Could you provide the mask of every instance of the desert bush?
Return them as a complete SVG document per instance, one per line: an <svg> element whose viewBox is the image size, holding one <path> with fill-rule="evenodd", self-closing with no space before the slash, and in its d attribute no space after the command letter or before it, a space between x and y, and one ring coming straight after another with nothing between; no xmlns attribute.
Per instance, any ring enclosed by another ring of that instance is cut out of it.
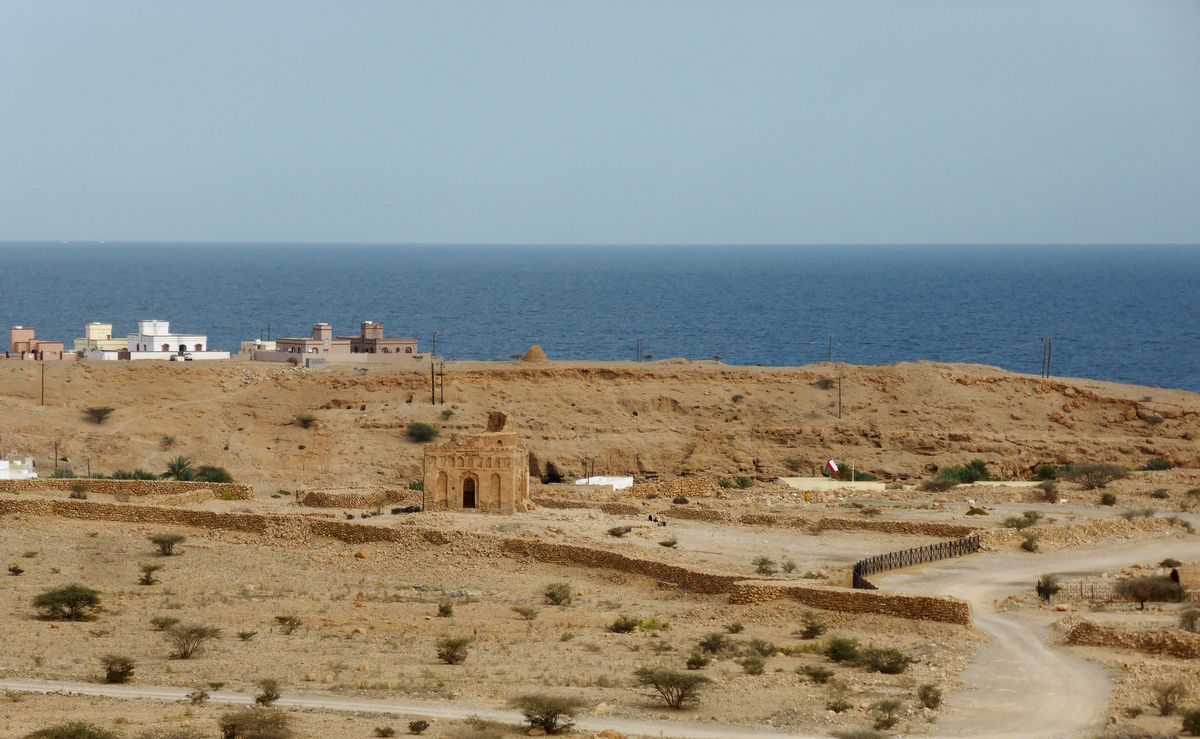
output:
<svg viewBox="0 0 1200 739"><path fill-rule="evenodd" d="M746 674L753 675L759 675L763 674L765 663L764 657L758 654L751 653L737 660L737 663L742 666Z"/></svg>
<svg viewBox="0 0 1200 739"><path fill-rule="evenodd" d="M1144 610L1146 602L1151 601L1159 602L1175 600L1180 594L1180 587L1168 577L1162 576L1144 576L1140 577L1122 579L1117 582L1114 591L1117 596L1131 599L1139 603L1140 609Z"/></svg>
<svg viewBox="0 0 1200 739"><path fill-rule="evenodd" d="M1168 460L1158 457L1152 457L1147 462L1144 470L1151 471L1164 471L1172 469L1172 465Z"/></svg>
<svg viewBox="0 0 1200 739"><path fill-rule="evenodd" d="M658 544L661 546L668 548L675 548L677 545L677 538L673 536L659 541Z"/></svg>
<svg viewBox="0 0 1200 739"><path fill-rule="evenodd" d="M188 693L186 697L189 703L189 704L197 706L202 705L208 701L210 697L210 695L208 691L202 688L198 688Z"/></svg>
<svg viewBox="0 0 1200 739"><path fill-rule="evenodd" d="M780 567L783 572L789 574L794 572L797 568L797 564L791 557L783 557L780 563Z"/></svg>
<svg viewBox="0 0 1200 739"><path fill-rule="evenodd" d="M870 706L870 710L874 716L874 728L882 730L890 729L895 726L899 719L899 714L902 704L899 700L893 699L886 699L876 702Z"/></svg>
<svg viewBox="0 0 1200 739"><path fill-rule="evenodd" d="M699 641L698 645L702 653L707 654L718 655L726 652L731 648L731 644L726 634L719 632L710 632Z"/></svg>
<svg viewBox="0 0 1200 739"><path fill-rule="evenodd" d="M735 481L737 488L742 489L747 489L753 486L754 482L752 478L745 476L738 476Z"/></svg>
<svg viewBox="0 0 1200 739"><path fill-rule="evenodd" d="M101 424L116 410L111 407L104 406L100 407L90 407L84 409L84 414L98 424Z"/></svg>
<svg viewBox="0 0 1200 739"><path fill-rule="evenodd" d="M1162 716L1167 716L1172 714L1178 706L1179 702L1188 696L1188 689L1182 681L1160 681L1150 686L1153 697L1153 704Z"/></svg>
<svg viewBox="0 0 1200 739"><path fill-rule="evenodd" d="M1008 528L1019 529L1017 530L1028 528L1037 525L1044 518L1043 514L1037 511L1025 511L1021 517L1009 517L1004 520L1003 525Z"/></svg>
<svg viewBox="0 0 1200 739"><path fill-rule="evenodd" d="M1032 553L1039 551L1040 545L1040 534L1035 531L1028 531L1023 533L1023 539L1020 546L1024 551Z"/></svg>
<svg viewBox="0 0 1200 739"><path fill-rule="evenodd" d="M1055 466L1047 464L1039 466L1036 471L1036 479L1043 481L1052 481L1058 479L1058 470Z"/></svg>
<svg viewBox="0 0 1200 739"><path fill-rule="evenodd" d="M970 516L976 516L989 515L987 510L981 507L975 506L970 506L965 514L965 515Z"/></svg>
<svg viewBox="0 0 1200 739"><path fill-rule="evenodd" d="M511 607L511 610L519 615L523 619L529 621L534 620L539 612L539 609L531 606L525 606L520 605Z"/></svg>
<svg viewBox="0 0 1200 739"><path fill-rule="evenodd" d="M157 631L163 631L179 623L180 619L168 616L158 616L150 619L150 623Z"/></svg>
<svg viewBox="0 0 1200 739"><path fill-rule="evenodd" d="M920 490L927 492L946 492L959 483L952 480L930 479L921 481L919 486Z"/></svg>
<svg viewBox="0 0 1200 739"><path fill-rule="evenodd" d="M825 623L821 617L813 611L807 609L802 615L802 627L799 633L802 639L814 639L825 633L826 629Z"/></svg>
<svg viewBox="0 0 1200 739"><path fill-rule="evenodd" d="M1040 492L1038 497L1043 501L1049 503L1058 503L1060 499L1060 493L1056 482L1052 480L1048 480L1039 483L1038 488Z"/></svg>
<svg viewBox="0 0 1200 739"><path fill-rule="evenodd" d="M883 648L869 647L861 652L860 662L869 669L876 672L892 675L903 673L912 662L910 657L893 648Z"/></svg>
<svg viewBox="0 0 1200 739"><path fill-rule="evenodd" d="M438 604L437 613L438 617L447 618L453 616L454 608L454 604L450 599L445 599Z"/></svg>
<svg viewBox="0 0 1200 739"><path fill-rule="evenodd" d="M143 564L140 568L141 574L138 580L139 584L147 586L157 583L158 581L155 577L155 573L162 569L162 565L152 564Z"/></svg>
<svg viewBox="0 0 1200 739"><path fill-rule="evenodd" d="M468 654L468 648L473 641L472 637L445 637L436 642L436 656L445 663L451 665L456 665L464 662Z"/></svg>
<svg viewBox="0 0 1200 739"><path fill-rule="evenodd" d="M416 720L409 722L408 726L410 734L419 735L429 728L430 724L428 721L422 720Z"/></svg>
<svg viewBox="0 0 1200 739"><path fill-rule="evenodd" d="M374 728L374 737L394 737L396 734L396 730L390 726L378 726Z"/></svg>
<svg viewBox="0 0 1200 739"><path fill-rule="evenodd" d="M1128 470L1120 466L1104 463L1081 463L1072 466L1068 474L1068 479L1078 483L1085 489L1103 489L1110 483L1128 476Z"/></svg>
<svg viewBox="0 0 1200 739"><path fill-rule="evenodd" d="M1192 633L1200 632L1200 609L1194 608L1190 608L1185 610L1180 614L1179 623L1182 629Z"/></svg>
<svg viewBox="0 0 1200 739"><path fill-rule="evenodd" d="M826 709L838 714L846 711L854 706L849 700L847 687L839 682L830 682L828 686L826 705Z"/></svg>
<svg viewBox="0 0 1200 739"><path fill-rule="evenodd" d="M814 382L814 385L820 389L825 390L829 390L836 386L836 379L826 377L822 377Z"/></svg>
<svg viewBox="0 0 1200 739"><path fill-rule="evenodd" d="M613 633L629 633L635 630L638 625L638 619L625 615L620 615L613 623L608 626L608 630Z"/></svg>
<svg viewBox="0 0 1200 739"><path fill-rule="evenodd" d="M718 480L718 486L723 489L729 489L734 487L734 484L732 480L726 478L722 478Z"/></svg>
<svg viewBox="0 0 1200 739"><path fill-rule="evenodd" d="M255 703L261 706L269 706L278 701L281 696L281 684L277 679L271 678L266 678L258 680L256 684L258 689L254 699Z"/></svg>
<svg viewBox="0 0 1200 739"><path fill-rule="evenodd" d="M295 423L302 428L307 429L316 425L317 417L311 413L302 413L295 416Z"/></svg>
<svg viewBox="0 0 1200 739"><path fill-rule="evenodd" d="M704 668L710 663L710 659L701 653L693 653L688 658L686 662L686 668L690 670L696 670Z"/></svg>
<svg viewBox="0 0 1200 739"><path fill-rule="evenodd" d="M414 480L408 482L407 487L410 491L420 492L424 490L423 480Z"/></svg>
<svg viewBox="0 0 1200 739"><path fill-rule="evenodd" d="M1035 591L1040 599L1048 601L1051 597L1061 591L1061 587L1056 576L1052 574L1048 574L1040 577L1035 586Z"/></svg>
<svg viewBox="0 0 1200 739"><path fill-rule="evenodd" d="M280 628L280 632L285 635L290 635L303 624L303 620L299 617L293 614L284 614L282 615L276 615L274 619Z"/></svg>
<svg viewBox="0 0 1200 739"><path fill-rule="evenodd" d="M172 649L171 657L178 659L189 659L201 652L206 643L220 636L220 629L196 624L185 624L179 623L166 628L163 632L165 637Z"/></svg>
<svg viewBox="0 0 1200 739"><path fill-rule="evenodd" d="M245 642L253 639L257 635L258 631L246 630L236 632L237 636L240 640Z"/></svg>
<svg viewBox="0 0 1200 739"><path fill-rule="evenodd" d="M561 582L548 584L544 589L542 594L546 604L562 606L571 605L573 598L573 589L569 583Z"/></svg>
<svg viewBox="0 0 1200 739"><path fill-rule="evenodd" d="M679 709L688 703L697 700L701 689L711 681L706 677L690 672L682 672L674 670L644 667L636 669L634 674L640 686L652 688L670 708Z"/></svg>
<svg viewBox="0 0 1200 739"><path fill-rule="evenodd" d="M1147 507L1147 508L1124 510L1120 515L1123 519L1131 521L1137 518L1148 518L1152 517L1157 513L1156 509Z"/></svg>
<svg viewBox="0 0 1200 739"><path fill-rule="evenodd" d="M658 632L669 628L669 622L659 620L655 615L637 622L638 628L644 632Z"/></svg>
<svg viewBox="0 0 1200 739"><path fill-rule="evenodd" d="M1170 493L1165 489L1160 488L1154 490L1150 493L1150 497L1153 499L1161 500L1170 498Z"/></svg>
<svg viewBox="0 0 1200 739"><path fill-rule="evenodd" d="M289 739L294 736L290 726L290 717L279 709L248 708L222 714L218 722L222 739Z"/></svg>
<svg viewBox="0 0 1200 739"><path fill-rule="evenodd" d="M24 573L24 569L19 566L19 565L14 563L8 567L8 572L13 576L19 576Z"/></svg>
<svg viewBox="0 0 1200 739"><path fill-rule="evenodd" d="M813 684L826 684L834 673L831 669L818 665L802 665L796 669L796 672L805 676L812 680Z"/></svg>
<svg viewBox="0 0 1200 739"><path fill-rule="evenodd" d="M752 562L756 573L760 575L768 576L776 574L777 570L775 561L765 556L758 556Z"/></svg>
<svg viewBox="0 0 1200 739"><path fill-rule="evenodd" d="M628 534L633 530L631 526L618 526L607 529L607 534L616 538L621 538Z"/></svg>
<svg viewBox="0 0 1200 739"><path fill-rule="evenodd" d="M860 514L867 517L875 517L881 515L882 512L880 508L876 506L866 506L860 509Z"/></svg>
<svg viewBox="0 0 1200 739"><path fill-rule="evenodd" d="M933 684L924 684L918 687L917 693L918 699L924 707L931 710L935 710L939 708L941 704L943 695L941 688Z"/></svg>
<svg viewBox="0 0 1200 739"><path fill-rule="evenodd" d="M520 711L532 729L542 729L546 734L553 735L568 729L574 724L571 720L583 706L583 702L576 698L538 694L527 694L516 697L509 702L510 706Z"/></svg>
<svg viewBox="0 0 1200 739"><path fill-rule="evenodd" d="M725 625L724 628L727 633L732 634L736 634L741 633L744 629L744 625L740 622L732 622Z"/></svg>
<svg viewBox="0 0 1200 739"><path fill-rule="evenodd" d="M33 604L41 613L41 617L49 620L84 621L93 619L95 611L99 609L101 602L99 591L77 584L71 584L63 587L51 589L42 592L34 598Z"/></svg>
<svg viewBox="0 0 1200 739"><path fill-rule="evenodd" d="M761 639L752 639L750 642L746 643L744 652L748 653L755 654L765 657L769 657L777 654L780 650L774 643Z"/></svg>
<svg viewBox="0 0 1200 739"><path fill-rule="evenodd" d="M740 394L735 394L731 396L731 402L735 403L740 403L744 399L744 395Z"/></svg>
<svg viewBox="0 0 1200 739"><path fill-rule="evenodd" d="M964 465L948 467L939 471L937 479L960 484L967 484L980 481L986 481L992 479L986 464L982 460L976 459Z"/></svg>
<svg viewBox="0 0 1200 739"><path fill-rule="evenodd" d="M179 534L171 533L160 533L149 536L149 540L157 546L161 555L166 556L170 556L174 554L176 545L184 541L185 537Z"/></svg>
<svg viewBox="0 0 1200 739"><path fill-rule="evenodd" d="M416 443L425 443L431 441L438 436L439 432L437 428L427 423L419 422L410 422L406 428L406 435L409 440Z"/></svg>
<svg viewBox="0 0 1200 739"><path fill-rule="evenodd" d="M230 473L223 467L207 465L202 465L196 470L195 481L217 484L226 484L233 483L234 480Z"/></svg>
<svg viewBox="0 0 1200 739"><path fill-rule="evenodd" d="M105 673L104 682L112 684L121 684L126 682L132 677L135 670L135 663L133 659L127 656L111 654L101 657L100 661Z"/></svg>
<svg viewBox="0 0 1200 739"><path fill-rule="evenodd" d="M1117 498L1116 495L1110 492L1105 492L1100 496L1099 501L1100 505L1107 506L1115 506L1117 502Z"/></svg>
<svg viewBox="0 0 1200 739"><path fill-rule="evenodd" d="M826 656L831 660L835 662L856 662L859 658L859 645L857 641L853 639L841 637L835 637L830 639L826 646Z"/></svg>
<svg viewBox="0 0 1200 739"><path fill-rule="evenodd" d="M1189 709L1183 713L1182 724L1182 730L1193 736L1200 736L1200 709Z"/></svg>
<svg viewBox="0 0 1200 739"><path fill-rule="evenodd" d="M673 504L678 505L684 505L689 503L689 500L686 496L680 495L675 497L672 501Z"/></svg>
<svg viewBox="0 0 1200 739"><path fill-rule="evenodd" d="M94 724L80 721L74 721L55 725L26 734L24 739L120 739L120 735L113 731L108 730Z"/></svg>

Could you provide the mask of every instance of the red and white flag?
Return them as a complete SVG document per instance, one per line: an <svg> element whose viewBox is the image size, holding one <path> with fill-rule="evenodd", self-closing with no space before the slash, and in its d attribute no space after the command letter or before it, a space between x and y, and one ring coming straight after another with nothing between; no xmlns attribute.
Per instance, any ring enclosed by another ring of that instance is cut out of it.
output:
<svg viewBox="0 0 1200 739"><path fill-rule="evenodd" d="M838 468L836 464L834 459L830 458L825 463L823 467L824 472L828 475L832 476L838 472Z"/></svg>

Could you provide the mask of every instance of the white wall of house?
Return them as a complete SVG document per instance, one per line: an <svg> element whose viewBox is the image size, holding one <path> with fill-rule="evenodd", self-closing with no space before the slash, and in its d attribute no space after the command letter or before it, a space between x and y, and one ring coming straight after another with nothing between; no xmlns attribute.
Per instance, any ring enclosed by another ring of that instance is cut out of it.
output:
<svg viewBox="0 0 1200 739"><path fill-rule="evenodd" d="M0 480L13 480L36 479L38 475L32 458L27 457L23 460L6 460L0 459Z"/></svg>

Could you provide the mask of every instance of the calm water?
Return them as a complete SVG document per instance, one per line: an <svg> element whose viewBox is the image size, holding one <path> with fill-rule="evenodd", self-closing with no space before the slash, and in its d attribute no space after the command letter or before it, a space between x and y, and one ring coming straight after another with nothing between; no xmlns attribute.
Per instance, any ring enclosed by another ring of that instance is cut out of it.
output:
<svg viewBox="0 0 1200 739"><path fill-rule="evenodd" d="M0 244L4 278L0 299L0 323L36 326L39 336L73 341L87 320L111 321L118 336L133 331L138 318L164 318L180 329L207 333L213 346L236 351L240 341L259 337L270 323L272 336L308 335L312 322L330 321L338 334L354 333L363 319L386 322L388 336L417 336L427 350L430 331L439 331L438 351L451 358L505 359L538 341L553 358L632 359L637 336L654 357L722 358L736 364L795 365L825 360L830 330L834 333L834 359L851 363L876 364L922 359L984 363L1036 374L1041 366L1041 336L1054 336L1054 373L1200 391L1200 247L601 247L108 244Z"/></svg>

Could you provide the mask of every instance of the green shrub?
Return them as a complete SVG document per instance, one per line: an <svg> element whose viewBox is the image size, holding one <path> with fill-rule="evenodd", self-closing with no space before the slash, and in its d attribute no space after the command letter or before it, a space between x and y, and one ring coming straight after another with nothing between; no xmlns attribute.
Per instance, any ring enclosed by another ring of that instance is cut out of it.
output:
<svg viewBox="0 0 1200 739"><path fill-rule="evenodd" d="M615 633L629 633L634 631L637 627L639 622L637 618L632 617L625 615L620 615L613 623L608 626L608 631Z"/></svg>
<svg viewBox="0 0 1200 739"><path fill-rule="evenodd" d="M1166 459L1159 457L1152 457L1147 462L1144 470L1151 471L1164 471L1172 469L1172 464Z"/></svg>
<svg viewBox="0 0 1200 739"><path fill-rule="evenodd" d="M34 598L33 604L41 613L41 617L49 620L84 621L92 619L101 602L99 591L77 584L71 584L64 587L46 590Z"/></svg>
<svg viewBox="0 0 1200 739"><path fill-rule="evenodd" d="M572 604L573 596L573 589L569 583L561 582L547 585L543 591L543 596L546 603L552 605L564 606Z"/></svg>
<svg viewBox="0 0 1200 739"><path fill-rule="evenodd" d="M947 481L958 484L966 484L993 479L985 463L981 460L976 459L964 465L948 467L940 470L937 479L943 481Z"/></svg>
<svg viewBox="0 0 1200 739"><path fill-rule="evenodd" d="M396 730L390 726L378 726L374 728L374 737L394 737L396 734Z"/></svg>
<svg viewBox="0 0 1200 739"><path fill-rule="evenodd" d="M202 651L205 644L221 635L220 629L196 624L184 624L180 623L171 626L164 630L164 635L172 649L171 657L178 659L189 659Z"/></svg>
<svg viewBox="0 0 1200 739"><path fill-rule="evenodd" d="M1061 586L1058 582L1057 576L1050 574L1041 576L1035 586L1035 591L1040 599L1048 601L1051 597L1061 591Z"/></svg>
<svg viewBox="0 0 1200 739"><path fill-rule="evenodd" d="M1110 483L1128 476L1128 470L1120 466L1103 463L1080 463L1072 466L1067 475L1068 479L1078 483L1085 489L1103 489Z"/></svg>
<svg viewBox="0 0 1200 739"><path fill-rule="evenodd" d="M725 625L724 628L727 633L732 634L736 634L741 633L744 629L744 625L740 622L732 622Z"/></svg>
<svg viewBox="0 0 1200 739"><path fill-rule="evenodd" d="M839 714L848 710L854 706L849 700L846 686L839 683L830 683L826 703L826 709Z"/></svg>
<svg viewBox="0 0 1200 739"><path fill-rule="evenodd" d="M943 695L941 688L933 684L924 684L918 687L917 695L920 702L926 709L935 710L939 708L941 704Z"/></svg>
<svg viewBox="0 0 1200 739"><path fill-rule="evenodd" d="M875 672L892 675L903 673L912 662L911 658L894 648L882 648L870 647L862 651L860 658L861 663L869 669Z"/></svg>
<svg viewBox="0 0 1200 739"><path fill-rule="evenodd" d="M1117 496L1110 492L1104 492L1099 499L1099 503L1104 506L1114 506L1117 502Z"/></svg>
<svg viewBox="0 0 1200 739"><path fill-rule="evenodd" d="M408 490L413 491L420 492L424 490L424 485L422 480L414 480L408 482L407 487Z"/></svg>
<svg viewBox="0 0 1200 739"><path fill-rule="evenodd" d="M52 479L72 479L76 476L71 469L56 467L52 473Z"/></svg>
<svg viewBox="0 0 1200 739"><path fill-rule="evenodd" d="M1032 553L1039 551L1040 545L1040 533L1033 531L1028 531L1023 534L1023 539L1020 546L1024 551Z"/></svg>
<svg viewBox="0 0 1200 739"><path fill-rule="evenodd" d="M1058 479L1058 470L1055 466L1046 464L1038 467L1036 473L1036 478L1041 481L1052 481Z"/></svg>
<svg viewBox="0 0 1200 739"><path fill-rule="evenodd" d="M710 632L699 641L698 645L702 653L706 654L719 655L727 652L730 648L730 642L726 634L719 632Z"/></svg>
<svg viewBox="0 0 1200 739"><path fill-rule="evenodd" d="M933 479L931 480L923 480L919 486L920 490L927 492L946 492L959 483L952 480Z"/></svg>
<svg viewBox="0 0 1200 739"><path fill-rule="evenodd" d="M621 538L628 534L633 530L631 526L618 526L607 529L607 534L616 538Z"/></svg>
<svg viewBox="0 0 1200 739"><path fill-rule="evenodd" d="M189 692L186 698L191 705L197 706L202 705L208 701L210 697L210 695L208 691L202 688L197 689Z"/></svg>
<svg viewBox="0 0 1200 739"><path fill-rule="evenodd" d="M853 663L859 659L859 645L857 641L853 639L841 637L835 637L830 639L826 646L826 656L831 660L835 662L844 662Z"/></svg>
<svg viewBox="0 0 1200 739"><path fill-rule="evenodd" d="M277 679L271 678L266 678L258 680L256 684L258 689L254 699L255 703L261 706L269 706L278 701L281 696L281 684Z"/></svg>
<svg viewBox="0 0 1200 739"><path fill-rule="evenodd" d="M280 627L280 632L285 635L290 635L303 624L302 619L294 614L285 614L281 615L276 615L274 619Z"/></svg>
<svg viewBox="0 0 1200 739"><path fill-rule="evenodd" d="M94 724L80 721L75 721L51 726L26 735L24 739L120 739L120 735L115 732L108 730Z"/></svg>
<svg viewBox="0 0 1200 739"><path fill-rule="evenodd" d="M686 668L690 670L696 670L704 668L710 663L710 659L701 653L692 653L686 661Z"/></svg>
<svg viewBox="0 0 1200 739"><path fill-rule="evenodd" d="M745 476L738 476L735 480L737 488L742 489L747 489L753 486L754 482L752 478Z"/></svg>
<svg viewBox="0 0 1200 739"><path fill-rule="evenodd" d="M406 428L406 434L409 440L416 443L425 443L431 441L438 436L439 432L437 428L429 424L421 422L410 422Z"/></svg>
<svg viewBox="0 0 1200 739"><path fill-rule="evenodd" d="M111 684L121 684L126 682L132 677L135 670L135 663L133 659L127 656L110 654L101 657L101 664L105 671L104 682Z"/></svg>
<svg viewBox="0 0 1200 739"><path fill-rule="evenodd" d="M749 654L736 661L743 667L746 674L753 675L759 675L763 674L765 664L765 660L760 654Z"/></svg>
<svg viewBox="0 0 1200 739"><path fill-rule="evenodd" d="M1139 577L1122 579L1117 582L1114 591L1117 596L1127 598L1138 602L1140 609L1144 610L1146 602L1152 601L1159 602L1176 600L1180 594L1180 586L1165 576L1145 576Z"/></svg>
<svg viewBox="0 0 1200 739"><path fill-rule="evenodd" d="M777 570L775 561L765 556L758 556L752 562L756 573L760 575L768 576L776 574Z"/></svg>
<svg viewBox="0 0 1200 739"><path fill-rule="evenodd" d="M814 385L820 389L825 390L829 390L836 386L837 382L832 378L822 377L814 382Z"/></svg>
<svg viewBox="0 0 1200 739"><path fill-rule="evenodd" d="M430 724L428 721L422 720L416 720L409 722L408 726L410 734L419 735L429 728Z"/></svg>
<svg viewBox="0 0 1200 739"><path fill-rule="evenodd" d="M454 411L450 409L446 409L441 412L442 419L447 421L454 416Z"/></svg>
<svg viewBox="0 0 1200 739"><path fill-rule="evenodd" d="M568 729L574 724L571 720L583 706L583 702L576 698L538 694L526 694L512 699L509 703L510 706L520 711L531 728L543 730L546 734L553 735Z"/></svg>
<svg viewBox="0 0 1200 739"><path fill-rule="evenodd" d="M153 585L159 581L155 577L155 573L162 569L162 565L152 564L144 564L140 566L141 574L138 579L138 583L145 586Z"/></svg>
<svg viewBox="0 0 1200 739"><path fill-rule="evenodd" d="M832 478L841 481L871 482L878 481L878 477L869 472L857 469L848 465L843 465L832 476Z"/></svg>
<svg viewBox="0 0 1200 739"><path fill-rule="evenodd" d="M224 467L203 465L196 470L195 481L217 484L229 484L234 482L234 480L229 472Z"/></svg>
<svg viewBox="0 0 1200 739"><path fill-rule="evenodd" d="M179 623L180 619L168 616L159 616L151 619L150 620L151 625L155 627L156 630L163 631Z"/></svg>
<svg viewBox="0 0 1200 739"><path fill-rule="evenodd" d="M1161 716L1167 716L1173 714L1178 705L1188 694L1187 686L1182 681L1161 681L1152 685L1153 703L1158 710Z"/></svg>
<svg viewBox="0 0 1200 739"><path fill-rule="evenodd" d="M1043 514L1037 511L1025 511L1021 517L1009 517L1004 520L1003 525L1008 528L1019 529L1017 530L1028 528L1037 525L1044 518Z"/></svg>
<svg viewBox="0 0 1200 739"><path fill-rule="evenodd" d="M661 546L668 548L675 548L677 545L677 538L673 536L659 541L658 544Z"/></svg>
<svg viewBox="0 0 1200 739"><path fill-rule="evenodd" d="M454 608L454 604L450 599L445 599L438 604L437 613L438 617L447 618L453 616Z"/></svg>
<svg viewBox="0 0 1200 739"><path fill-rule="evenodd" d="M634 674L640 686L652 688L669 707L680 710L687 703L697 700L702 687L711 682L707 677L690 672L683 672L666 669L643 667L636 670Z"/></svg>
<svg viewBox="0 0 1200 739"><path fill-rule="evenodd" d="M111 407L104 406L100 407L90 407L84 409L84 414L93 420L96 424L101 424L113 413L115 409Z"/></svg>
<svg viewBox="0 0 1200 739"><path fill-rule="evenodd" d="M727 489L731 488L735 485L731 480L724 478L718 480L718 485L720 488Z"/></svg>
<svg viewBox="0 0 1200 739"><path fill-rule="evenodd" d="M874 728L882 730L890 729L895 726L899 719L899 712L902 706L899 700L891 699L887 699L876 702L870 706L870 710L874 716Z"/></svg>
<svg viewBox="0 0 1200 739"><path fill-rule="evenodd" d="M534 620L539 612L539 609L530 606L517 605L519 606L512 606L511 610L519 615L523 619L529 621Z"/></svg>
<svg viewBox="0 0 1200 739"><path fill-rule="evenodd" d="M673 504L678 505L684 505L689 503L689 500L686 496L680 495L675 497L672 501Z"/></svg>
<svg viewBox="0 0 1200 739"><path fill-rule="evenodd" d="M807 676L815 684L826 684L834 673L832 669L817 665L803 665L797 668L797 673Z"/></svg>
<svg viewBox="0 0 1200 739"><path fill-rule="evenodd" d="M184 456L178 456L168 462L167 469L160 477L164 479L171 479L183 481L189 481L194 479L196 472L189 459Z"/></svg>
<svg viewBox="0 0 1200 739"><path fill-rule="evenodd" d="M1040 497L1044 502L1051 503L1058 503L1060 499L1060 495L1056 481L1052 480L1042 481L1038 486L1040 493Z"/></svg>
<svg viewBox="0 0 1200 739"><path fill-rule="evenodd" d="M657 617L653 616L652 617L638 621L638 628L644 632L658 632L669 628L669 623L664 621L660 621Z"/></svg>
<svg viewBox="0 0 1200 739"><path fill-rule="evenodd" d="M825 633L826 629L825 623L818 614L810 610L806 610L802 615L802 627L800 631L801 638L806 639L814 639Z"/></svg>
<svg viewBox="0 0 1200 739"><path fill-rule="evenodd" d="M290 726L290 717L278 709L248 708L222 714L218 722L222 739L289 739L294 736Z"/></svg>
<svg viewBox="0 0 1200 739"><path fill-rule="evenodd" d="M456 665L464 662L468 654L468 648L473 641L472 637L447 637L438 640L436 644L436 654L439 659L449 665Z"/></svg>
<svg viewBox="0 0 1200 739"><path fill-rule="evenodd" d="M1189 709L1183 713L1182 724L1182 730L1193 736L1200 736L1200 709Z"/></svg>
<svg viewBox="0 0 1200 739"><path fill-rule="evenodd" d="M149 536L149 540L157 546L161 555L166 556L172 556L175 552L175 546L184 541L185 537L181 535L173 533L160 533Z"/></svg>

